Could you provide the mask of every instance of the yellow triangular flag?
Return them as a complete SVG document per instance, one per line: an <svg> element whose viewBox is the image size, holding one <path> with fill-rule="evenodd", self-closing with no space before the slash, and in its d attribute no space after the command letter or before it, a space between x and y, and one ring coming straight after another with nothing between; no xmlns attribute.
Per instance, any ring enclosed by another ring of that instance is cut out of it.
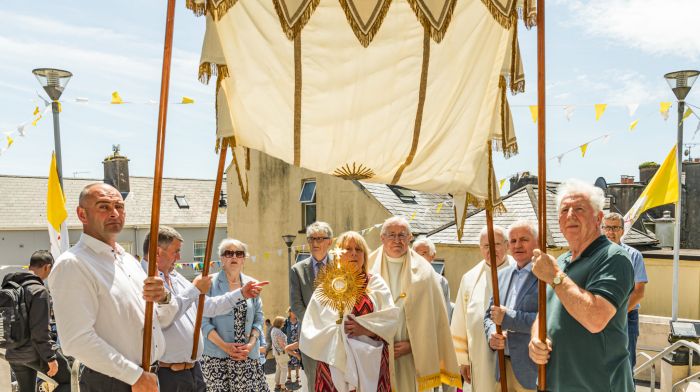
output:
<svg viewBox="0 0 700 392"><path fill-rule="evenodd" d="M693 112L691 108L687 108L682 118L681 122L685 121Z"/></svg>
<svg viewBox="0 0 700 392"><path fill-rule="evenodd" d="M533 123L537 123L538 119L538 106L536 105L530 105L529 107Z"/></svg>
<svg viewBox="0 0 700 392"><path fill-rule="evenodd" d="M649 209L666 204L675 203L678 201L678 175L676 146L674 146L667 156L638 199L624 217L625 234L643 212Z"/></svg>
<svg viewBox="0 0 700 392"><path fill-rule="evenodd" d="M441 210L443 206L443 203L442 202L438 204L437 207L436 212L439 213L440 213Z"/></svg>
<svg viewBox="0 0 700 392"><path fill-rule="evenodd" d="M123 102L118 92L116 91L115 90L112 94L111 104L123 104Z"/></svg>
<svg viewBox="0 0 700 392"><path fill-rule="evenodd" d="M502 179L500 180L499 181L499 191L502 190L503 187L506 181L506 179Z"/></svg>
<svg viewBox="0 0 700 392"><path fill-rule="evenodd" d="M606 109L607 105L608 104L596 104L594 105L595 109L595 120L598 121L601 117Z"/></svg>
<svg viewBox="0 0 700 392"><path fill-rule="evenodd" d="M36 126L38 122L42 117L40 114L39 116L32 121L32 125L35 126Z"/></svg>
<svg viewBox="0 0 700 392"><path fill-rule="evenodd" d="M582 155L582 157L585 157L586 151L587 151L588 143L581 145L580 148Z"/></svg>
<svg viewBox="0 0 700 392"><path fill-rule="evenodd" d="M409 221L411 221L415 219L417 213L416 212L412 212L414 213L410 216Z"/></svg>
<svg viewBox="0 0 700 392"><path fill-rule="evenodd" d="M57 101L56 104L57 102L58 111L59 113L62 112L62 107L61 103Z"/></svg>
<svg viewBox="0 0 700 392"><path fill-rule="evenodd" d="M263 259L267 260L268 258L269 260L270 254L269 252L268 252L264 252L263 255Z"/></svg>
<svg viewBox="0 0 700 392"><path fill-rule="evenodd" d="M34 111L33 114L33 115L37 116L35 115L39 114L40 111L38 106L36 106Z"/></svg>
<svg viewBox="0 0 700 392"><path fill-rule="evenodd" d="M8 135L6 136L7 140L7 146L8 148L12 145L14 141L12 137Z"/></svg>
<svg viewBox="0 0 700 392"><path fill-rule="evenodd" d="M640 120L635 120L630 124L629 129L630 131L634 130L638 124L638 121Z"/></svg>
<svg viewBox="0 0 700 392"><path fill-rule="evenodd" d="M181 104L193 104L194 102L195 101L191 98L184 96L182 98Z"/></svg>
<svg viewBox="0 0 700 392"><path fill-rule="evenodd" d="M672 104L672 102L661 102L660 105L660 112L665 121L666 119L667 121L669 114L669 109L671 108Z"/></svg>

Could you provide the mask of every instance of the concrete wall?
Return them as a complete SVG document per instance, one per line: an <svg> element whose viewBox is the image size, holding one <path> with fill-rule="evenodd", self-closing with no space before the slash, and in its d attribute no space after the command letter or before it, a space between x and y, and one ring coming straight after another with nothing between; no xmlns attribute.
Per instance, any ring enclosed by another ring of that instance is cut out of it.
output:
<svg viewBox="0 0 700 392"><path fill-rule="evenodd" d="M663 316L671 316L672 304L672 260L647 258L644 259L649 281L646 286L645 295L641 303L640 312L646 315ZM680 318L700 319L700 261L685 260L681 259L679 265L679 293L678 314Z"/></svg>
<svg viewBox="0 0 700 392"><path fill-rule="evenodd" d="M227 173L228 217L228 235L249 244L249 253L256 256L255 260L247 259L243 272L261 280L268 280L272 283L262 293L266 318L284 314L289 305L288 267L287 249L281 235L290 234L296 235L292 260L303 245L308 252L302 220L302 212L299 200L303 179L313 179L317 181L316 195L317 211L317 220L329 222L336 235L348 230L362 230L385 220L390 215L380 204L353 182L295 167L256 151L251 151L251 168L248 174L250 197L248 205L244 206L235 170L231 168ZM365 236L372 250L379 245L379 230L374 229Z"/></svg>
<svg viewBox="0 0 700 392"><path fill-rule="evenodd" d="M48 233L47 229L39 230L5 231L0 233L0 265L27 265L31 254L36 250L50 248ZM142 245L148 230L147 228L132 228L124 228L116 240L133 255L143 256ZM207 236L207 227L186 228L180 227L174 227L180 232L184 239L181 256L183 262L193 262L193 241L205 241ZM226 236L226 227L216 228L214 247ZM82 230L69 230L69 241L71 245L79 241Z"/></svg>

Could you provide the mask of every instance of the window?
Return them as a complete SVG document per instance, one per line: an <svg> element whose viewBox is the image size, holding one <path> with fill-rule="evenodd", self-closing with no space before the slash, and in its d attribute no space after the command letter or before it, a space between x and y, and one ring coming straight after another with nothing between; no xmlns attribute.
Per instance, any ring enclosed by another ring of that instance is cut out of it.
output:
<svg viewBox="0 0 700 392"><path fill-rule="evenodd" d="M193 261L196 262L204 262L205 251L206 245L206 241L194 241L193 246Z"/></svg>
<svg viewBox="0 0 700 392"><path fill-rule="evenodd" d="M184 195L175 195L174 198L176 202L176 203L180 209L189 209L189 205Z"/></svg>
<svg viewBox="0 0 700 392"><path fill-rule="evenodd" d="M396 195L402 202L407 203L417 204L415 198L415 194L410 190L402 187L390 185L389 187Z"/></svg>
<svg viewBox="0 0 700 392"><path fill-rule="evenodd" d="M316 179L308 179L303 181L299 199L302 209L302 231L306 229L307 226L316 221Z"/></svg>
<svg viewBox="0 0 700 392"><path fill-rule="evenodd" d="M444 260L442 259L434 259L431 263L432 266L436 272L440 275L444 276L445 264Z"/></svg>
<svg viewBox="0 0 700 392"><path fill-rule="evenodd" d="M310 253L306 252L297 252L296 254L295 263L297 263L309 257L310 257Z"/></svg>

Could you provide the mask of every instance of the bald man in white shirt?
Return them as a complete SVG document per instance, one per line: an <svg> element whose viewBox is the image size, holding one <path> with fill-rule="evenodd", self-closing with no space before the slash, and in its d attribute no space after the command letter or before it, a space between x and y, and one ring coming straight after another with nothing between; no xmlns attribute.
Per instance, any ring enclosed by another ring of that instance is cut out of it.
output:
<svg viewBox="0 0 700 392"><path fill-rule="evenodd" d="M158 304L154 309L151 355L152 361L156 361L164 354L165 342L161 328L170 324L178 309L160 277L148 277L141 268L139 262L115 241L124 226L125 218L124 200L118 190L108 184L96 183L86 186L81 192L77 209L78 217L83 224L83 233L79 242L59 257L48 279L49 286L52 290L54 310L59 337L64 353L74 357L86 366L81 377L81 391L158 392L157 375L142 370L139 364L141 360L146 301L152 301Z"/></svg>

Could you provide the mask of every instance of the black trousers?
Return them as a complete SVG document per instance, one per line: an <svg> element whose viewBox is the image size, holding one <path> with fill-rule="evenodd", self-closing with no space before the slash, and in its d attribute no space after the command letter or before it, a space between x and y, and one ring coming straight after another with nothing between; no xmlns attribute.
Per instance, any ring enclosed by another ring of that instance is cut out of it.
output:
<svg viewBox="0 0 700 392"><path fill-rule="evenodd" d="M131 385L93 370L87 367L85 367L82 372L80 380L80 392L131 392L132 389Z"/></svg>
<svg viewBox="0 0 700 392"><path fill-rule="evenodd" d="M38 360L28 363L10 363L10 366L16 377L20 392L35 392L36 388L37 371L41 372L45 374L48 370L48 364L42 360ZM59 384L54 392L70 392L70 368L65 357L58 352L57 354L58 372L51 378Z"/></svg>
<svg viewBox="0 0 700 392"><path fill-rule="evenodd" d="M159 382L160 390L170 392L206 392L206 386L199 361L197 361L194 367L187 370L177 371L173 371L169 368L159 368L157 373Z"/></svg>

